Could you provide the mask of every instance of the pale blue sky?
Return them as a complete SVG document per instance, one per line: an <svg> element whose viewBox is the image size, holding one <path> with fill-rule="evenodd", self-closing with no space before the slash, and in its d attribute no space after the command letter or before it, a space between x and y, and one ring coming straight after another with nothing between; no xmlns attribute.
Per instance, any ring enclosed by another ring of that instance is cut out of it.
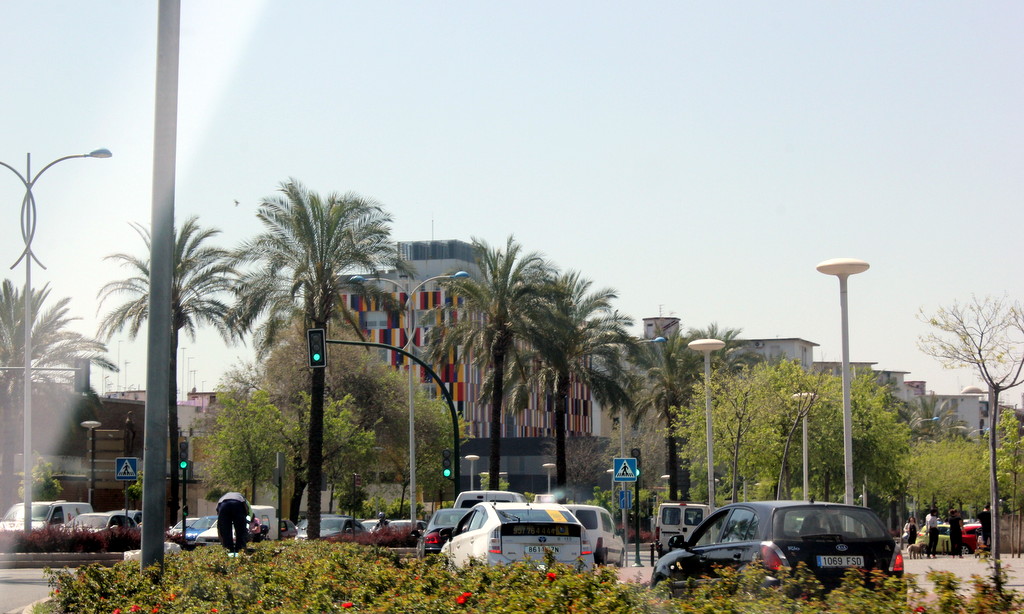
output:
<svg viewBox="0 0 1024 614"><path fill-rule="evenodd" d="M464 2L182 1L177 219L198 213L203 224L222 229L227 248L256 232L255 205L291 176L320 192L351 190L378 199L394 217L394 238L400 241L480 238L499 244L512 233L525 245L619 293L618 309L635 317L677 315L686 327L737 326L749 337L800 337L821 344L816 359L841 359L838 282L815 271L815 264L835 256L865 259L872 269L850 281L851 358L907 374L948 395L978 380L972 373L947 371L916 348L924 328L915 315L977 294L1022 297L1019 236L1024 223L1022 158L1024 91L1024 5L1016 2ZM48 270L34 269L36 285L49 282L55 296L71 296L83 333L95 333L98 288L120 273L103 255L142 248L129 222L150 223L157 0L5 1L1 6L0 159L22 170L29 151L36 169L59 156L108 147L113 159L66 161L47 172L35 190L40 213L34 250ZM182 341L197 386L213 387L226 364L252 356L248 347L227 348L210 332L197 343ZM20 255L20 184L0 168L0 264L10 266ZM126 374L110 380L144 387L144 342L111 342L111 358L131 361ZM23 266L4 274L22 285Z"/></svg>

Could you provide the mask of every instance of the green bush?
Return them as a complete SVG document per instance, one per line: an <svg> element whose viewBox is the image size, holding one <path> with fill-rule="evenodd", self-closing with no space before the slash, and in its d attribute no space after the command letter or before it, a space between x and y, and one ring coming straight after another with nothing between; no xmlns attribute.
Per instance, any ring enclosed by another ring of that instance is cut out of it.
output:
<svg viewBox="0 0 1024 614"><path fill-rule="evenodd" d="M140 529L116 527L95 532L84 529L69 529L62 526L48 526L41 529L34 530L27 534L20 531L0 531L0 552L11 553L42 553L65 552L87 553L106 552L120 552L140 548Z"/></svg>
<svg viewBox="0 0 1024 614"><path fill-rule="evenodd" d="M268 612L295 614L352 612L530 614L562 613L641 614L807 614L827 611L831 614L927 612L975 614L1016 611L1021 607L1020 596L1011 592L997 593L985 579L975 578L971 596L959 595L957 583L949 574L929 576L936 585L935 594L923 595L913 578L897 579L850 572L841 587L826 594L803 567L784 577L781 588L763 588L763 572L722 570L719 582L695 584L682 598L670 599L665 589L651 590L640 584L621 583L614 567L581 574L548 560L544 568L523 564L493 567L476 565L457 570L448 569L443 558L405 559L384 548L355 543L305 542L268 542L257 544L250 554L232 559L222 548L204 548L165 557L162 575L154 566L141 571L137 563L119 563L113 567L85 566L76 570L48 571L57 611L70 614L199 613L243 614Z"/></svg>

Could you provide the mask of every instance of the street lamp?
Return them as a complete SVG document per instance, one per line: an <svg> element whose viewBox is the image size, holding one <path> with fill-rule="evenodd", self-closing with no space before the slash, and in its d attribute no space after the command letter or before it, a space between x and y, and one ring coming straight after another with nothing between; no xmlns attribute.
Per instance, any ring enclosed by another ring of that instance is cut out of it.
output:
<svg viewBox="0 0 1024 614"><path fill-rule="evenodd" d="M408 289L408 282L404 285L394 280L379 277L369 278L360 275L350 276L349 281L355 283L364 283L368 281L379 281L391 283L400 290L405 290L406 294L405 307L407 311L406 326L406 342L401 348L414 353L415 309L412 299L413 295L429 282L444 279L462 279L471 277L466 271L459 271L453 274L433 276L422 281L411 290ZM416 487L415 425L413 365L410 361L408 366L409 382L409 430L408 435L409 439L410 513L410 521L415 524L417 502Z"/></svg>
<svg viewBox="0 0 1024 614"><path fill-rule="evenodd" d="M704 353L704 368L706 412L707 460L707 474L708 486L709 512L715 510L715 490L713 448L712 413L712 406L710 384L710 356L711 352L721 349L725 346L725 342L717 339L698 339L688 343L688 348Z"/></svg>
<svg viewBox="0 0 1024 614"><path fill-rule="evenodd" d="M547 462L541 466L547 470L547 493L551 494L551 471L556 467L556 463Z"/></svg>
<svg viewBox="0 0 1024 614"><path fill-rule="evenodd" d="M95 430L102 424L98 421L92 420L87 420L80 423L80 426L88 430L90 439L90 469L88 493L88 502L90 506L94 504L95 474L95 453L96 449Z"/></svg>
<svg viewBox="0 0 1024 614"><path fill-rule="evenodd" d="M0 161L1 165L13 172L22 182L25 189L21 210L21 231L25 247L18 259L10 268L14 268L24 258L25 265L24 316L24 362L23 371L24 391L23 410L24 434L23 466L24 494L24 529L27 534L31 529L31 487L30 480L32 465L31 428L32 396L31 378L32 374L32 341L31 337L33 320L32 303L31 264L34 259L41 267L45 268L32 251L32 242L35 233L37 216L35 200L32 191L35 184L42 174L51 167L62 161L77 158L109 158L112 154L108 149L98 149L89 153L65 156L54 160L45 166L33 176L31 170L31 154L26 154L26 171L25 176L7 163Z"/></svg>
<svg viewBox="0 0 1024 614"><path fill-rule="evenodd" d="M470 468L471 467L469 478L470 476L470 490L474 490L475 463L480 457L474 454L470 454L463 457L471 462Z"/></svg>
<svg viewBox="0 0 1024 614"><path fill-rule="evenodd" d="M852 430L851 387L852 375L850 371L849 348L847 282L849 276L866 271L870 265L865 261L847 258L837 258L819 263L816 268L820 273L838 276L840 287L841 319L842 333L842 369L843 413L845 505L854 505L853 449L852 444Z"/></svg>

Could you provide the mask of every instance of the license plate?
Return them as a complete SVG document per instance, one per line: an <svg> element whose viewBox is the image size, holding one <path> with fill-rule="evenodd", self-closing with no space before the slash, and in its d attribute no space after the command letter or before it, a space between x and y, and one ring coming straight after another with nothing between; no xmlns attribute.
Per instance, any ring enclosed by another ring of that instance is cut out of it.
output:
<svg viewBox="0 0 1024 614"><path fill-rule="evenodd" d="M864 556L840 555L825 555L823 556L817 556L817 565L821 568L833 568L860 567L864 566Z"/></svg>
<svg viewBox="0 0 1024 614"><path fill-rule="evenodd" d="M559 546L525 546L525 550L526 554L544 554L546 550L550 550L554 555L559 553Z"/></svg>

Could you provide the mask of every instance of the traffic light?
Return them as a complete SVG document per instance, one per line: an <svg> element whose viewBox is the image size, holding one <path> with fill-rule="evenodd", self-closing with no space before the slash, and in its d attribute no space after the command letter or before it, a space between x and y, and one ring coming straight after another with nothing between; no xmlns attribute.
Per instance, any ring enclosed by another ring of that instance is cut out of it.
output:
<svg viewBox="0 0 1024 614"><path fill-rule="evenodd" d="M442 453L442 476L448 479L453 479L452 462L452 454L450 449L444 449Z"/></svg>
<svg viewBox="0 0 1024 614"><path fill-rule="evenodd" d="M631 454L636 460L636 476L639 480L641 473L641 452L640 448L631 448Z"/></svg>
<svg viewBox="0 0 1024 614"><path fill-rule="evenodd" d="M307 329L308 355L308 365L312 368L325 368L327 363L325 329Z"/></svg>
<svg viewBox="0 0 1024 614"><path fill-rule="evenodd" d="M187 439L184 439L179 442L179 468L183 471L187 470L189 466L189 445Z"/></svg>
<svg viewBox="0 0 1024 614"><path fill-rule="evenodd" d="M183 517L188 517L189 513L189 509L187 505L188 504L184 505L182 509L182 513Z"/></svg>
<svg viewBox="0 0 1024 614"><path fill-rule="evenodd" d="M89 392L90 382L90 359L80 358L74 360L74 392L81 393L85 393Z"/></svg>
<svg viewBox="0 0 1024 614"><path fill-rule="evenodd" d="M361 474L353 474L353 482L355 487L358 488L362 486Z"/></svg>

